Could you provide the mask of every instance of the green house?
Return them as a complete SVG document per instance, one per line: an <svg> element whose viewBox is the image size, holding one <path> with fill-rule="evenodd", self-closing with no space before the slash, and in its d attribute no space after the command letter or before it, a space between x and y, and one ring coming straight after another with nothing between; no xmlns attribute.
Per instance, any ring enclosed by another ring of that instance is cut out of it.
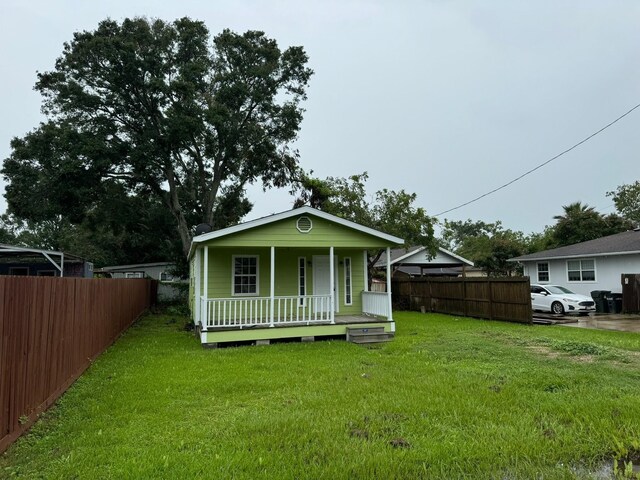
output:
<svg viewBox="0 0 640 480"><path fill-rule="evenodd" d="M392 318L390 277L388 273L386 292L368 292L367 251L385 249L389 258L389 249L404 243L401 239L309 207L302 207L194 237L189 254L190 268L190 306L194 323L202 344L213 345L226 342L251 341L267 342L279 338L298 338L309 340L319 336L347 335L353 325L363 329L374 328L392 334L396 329Z"/></svg>

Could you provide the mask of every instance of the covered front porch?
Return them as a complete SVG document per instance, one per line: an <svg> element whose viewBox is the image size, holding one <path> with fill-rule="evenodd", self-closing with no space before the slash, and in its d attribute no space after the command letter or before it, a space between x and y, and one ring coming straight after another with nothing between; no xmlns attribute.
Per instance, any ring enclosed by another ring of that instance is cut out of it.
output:
<svg viewBox="0 0 640 480"><path fill-rule="evenodd" d="M348 334L346 325L375 324L378 332L382 323L384 331L395 331L391 306L391 263L387 264L387 287L385 292L369 292L368 263L368 250L386 249L388 259L391 246L400 243L400 239L306 207L194 237L190 255L191 269L190 301L194 322L203 344L252 339L300 337Z"/></svg>

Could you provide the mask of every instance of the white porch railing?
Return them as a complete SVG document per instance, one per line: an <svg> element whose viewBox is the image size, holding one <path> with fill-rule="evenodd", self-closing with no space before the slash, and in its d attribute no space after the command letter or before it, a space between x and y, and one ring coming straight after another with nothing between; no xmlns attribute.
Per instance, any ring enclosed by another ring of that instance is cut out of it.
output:
<svg viewBox="0 0 640 480"><path fill-rule="evenodd" d="M387 292L382 292L362 291L362 309L364 314L383 316L389 318L389 301Z"/></svg>
<svg viewBox="0 0 640 480"><path fill-rule="evenodd" d="M273 298L273 306L271 297L241 297L217 299L206 299L201 296L201 318L203 329L231 327L267 326L300 323L308 324L325 323L332 321L331 310L331 295L308 295L306 296L281 296ZM273 307L273 320L270 316Z"/></svg>

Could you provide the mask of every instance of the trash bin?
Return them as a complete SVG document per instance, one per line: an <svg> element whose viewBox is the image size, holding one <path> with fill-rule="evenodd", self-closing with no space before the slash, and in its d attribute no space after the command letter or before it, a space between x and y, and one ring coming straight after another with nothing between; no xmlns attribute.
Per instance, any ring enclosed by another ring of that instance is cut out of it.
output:
<svg viewBox="0 0 640 480"><path fill-rule="evenodd" d="M612 293L611 295L613 302L613 308L611 311L614 313L622 313L622 301L623 295L619 293Z"/></svg>
<svg viewBox="0 0 640 480"><path fill-rule="evenodd" d="M608 298L612 292L610 291L601 290L591 291L591 296L594 300L596 307L596 313L610 313Z"/></svg>

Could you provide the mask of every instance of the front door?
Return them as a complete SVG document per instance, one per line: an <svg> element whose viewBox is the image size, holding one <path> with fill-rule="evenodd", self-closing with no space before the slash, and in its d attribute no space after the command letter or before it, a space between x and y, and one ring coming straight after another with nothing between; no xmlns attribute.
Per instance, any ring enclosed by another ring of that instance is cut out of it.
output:
<svg viewBox="0 0 640 480"><path fill-rule="evenodd" d="M330 295L330 272L329 255L324 256L313 256L313 295ZM335 311L339 312L338 297L338 284L337 280L338 276L337 257L334 256L334 287ZM316 311L326 311L330 308L328 304L323 308L321 303L317 303Z"/></svg>

